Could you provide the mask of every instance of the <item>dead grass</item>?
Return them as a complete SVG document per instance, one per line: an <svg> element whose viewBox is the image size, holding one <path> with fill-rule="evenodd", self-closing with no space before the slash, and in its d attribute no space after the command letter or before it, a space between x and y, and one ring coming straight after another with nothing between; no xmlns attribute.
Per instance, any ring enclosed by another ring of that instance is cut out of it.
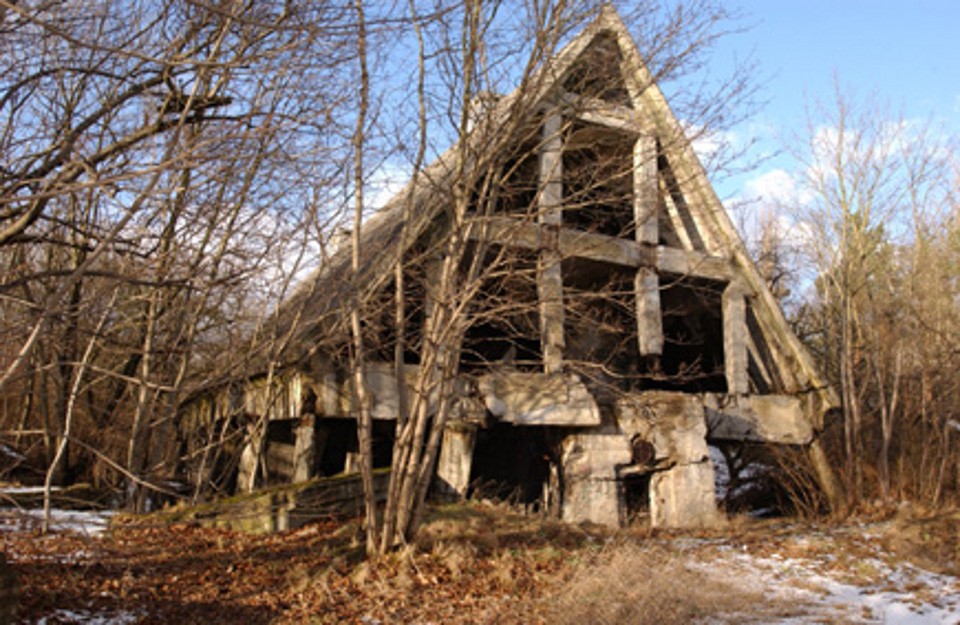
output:
<svg viewBox="0 0 960 625"><path fill-rule="evenodd" d="M960 510L952 510L931 512L915 506L905 506L899 510L896 517L885 534L889 548L904 558L923 568L953 575L960 575Z"/></svg>
<svg viewBox="0 0 960 625"><path fill-rule="evenodd" d="M652 624L667 625L688 623L711 616L757 613L764 599L760 592L740 589L720 579L719 571L713 574L691 568L673 553L660 546L612 542L606 545L591 558L575 568L571 579L556 593L544 599L542 603L547 622L559 625L590 623L599 625L630 624L637 625Z"/></svg>

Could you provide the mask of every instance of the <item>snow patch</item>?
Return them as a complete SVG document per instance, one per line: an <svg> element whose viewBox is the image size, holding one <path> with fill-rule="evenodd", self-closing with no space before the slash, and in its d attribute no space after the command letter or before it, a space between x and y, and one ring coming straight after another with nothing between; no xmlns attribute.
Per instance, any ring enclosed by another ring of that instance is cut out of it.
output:
<svg viewBox="0 0 960 625"><path fill-rule="evenodd" d="M57 532L71 532L91 536L100 536L109 526L110 520L115 511L82 511L58 509L54 508L51 512L50 521L50 530ZM38 509L21 510L15 509L0 509L0 531L30 531L38 529L42 526L43 511Z"/></svg>
<svg viewBox="0 0 960 625"><path fill-rule="evenodd" d="M132 612L121 612L110 615L105 615L95 614L85 611L79 611L62 609L58 609L51 614L42 618L37 621L36 625L50 625L62 623L83 623L87 625L131 625L137 622L140 617L139 614Z"/></svg>
<svg viewBox="0 0 960 625"><path fill-rule="evenodd" d="M43 486L9 486L7 487L0 488L0 493L15 495L16 494L41 494L45 491ZM62 489L58 486L51 486L51 492L56 492Z"/></svg>
<svg viewBox="0 0 960 625"><path fill-rule="evenodd" d="M717 559L700 565L702 569L714 572L722 569L725 577L736 578L738 586L763 592L770 600L797 606L798 614L772 618L763 622L782 625L799 625L811 622L848 622L908 625L960 624L960 581L956 577L929 572L906 563L888 564L877 558L865 558L851 567L837 567L835 554L825 552L809 557L788 557L778 553L762 556L749 553L747 547L737 548L727 545L719 550ZM805 541L797 540L795 544L803 545Z"/></svg>

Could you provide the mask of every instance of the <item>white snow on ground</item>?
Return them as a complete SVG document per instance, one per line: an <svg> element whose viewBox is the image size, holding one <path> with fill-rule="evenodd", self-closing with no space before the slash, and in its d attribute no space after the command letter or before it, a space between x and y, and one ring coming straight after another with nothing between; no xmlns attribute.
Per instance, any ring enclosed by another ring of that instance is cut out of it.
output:
<svg viewBox="0 0 960 625"><path fill-rule="evenodd" d="M710 571L744 590L763 592L764 598L787 608L778 615L765 615L760 620L748 614L735 615L735 620L711 618L710 623L757 623L787 625L802 625L813 622L918 625L960 625L960 578L923 570L905 562L893 562L871 557L851 561L849 555L844 562L824 541L820 550L814 549L804 556L785 556L775 552L752 555L746 547L727 544L717 546L714 559L691 558L691 567ZM792 540L793 546L804 546L805 537L798 536Z"/></svg>
<svg viewBox="0 0 960 625"><path fill-rule="evenodd" d="M45 491L43 486L6 486L1 488L0 489L0 493L13 494L41 494ZM62 489L58 486L52 486L50 490L54 493Z"/></svg>
<svg viewBox="0 0 960 625"><path fill-rule="evenodd" d="M839 622L892 623L907 625L938 625L948 623L960 623L960 587L955 578L919 570L904 563L893 568L878 562L865 562L865 566L877 566L877 572L885 578L880 582L861 585L842 581L823 569L819 561L777 557L755 558L741 554L736 558L745 569L737 573L740 579L753 577L759 587L764 587L771 598L803 605L807 614L788 617L769 622L793 625L800 625L815 620L827 619Z"/></svg>
<svg viewBox="0 0 960 625"><path fill-rule="evenodd" d="M82 511L58 509L54 508L51 512L51 530L57 532L73 532L90 536L98 536L106 530L114 511ZM28 531L42 527L43 511L36 509L7 509L0 509L0 531Z"/></svg>
<svg viewBox="0 0 960 625"><path fill-rule="evenodd" d="M66 622L69 623L83 623L87 625L131 625L137 622L139 614L131 612L123 612L111 615L99 615L87 612L61 609L37 621L36 625L49 625Z"/></svg>

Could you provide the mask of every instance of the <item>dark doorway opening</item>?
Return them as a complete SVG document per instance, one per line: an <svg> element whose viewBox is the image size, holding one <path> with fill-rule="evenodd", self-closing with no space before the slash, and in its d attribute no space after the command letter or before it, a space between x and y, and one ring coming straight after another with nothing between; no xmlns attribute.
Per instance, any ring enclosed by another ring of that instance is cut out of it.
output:
<svg viewBox="0 0 960 625"><path fill-rule="evenodd" d="M650 511L650 503L649 490L652 473L648 472L632 472L621 476L620 482L625 512L628 525L649 521Z"/></svg>
<svg viewBox="0 0 960 625"><path fill-rule="evenodd" d="M500 423L478 431L471 472L471 495L493 498L525 506L532 511L541 511L544 501L549 498L551 464L556 465L556 455L548 441L550 428L516 426Z"/></svg>

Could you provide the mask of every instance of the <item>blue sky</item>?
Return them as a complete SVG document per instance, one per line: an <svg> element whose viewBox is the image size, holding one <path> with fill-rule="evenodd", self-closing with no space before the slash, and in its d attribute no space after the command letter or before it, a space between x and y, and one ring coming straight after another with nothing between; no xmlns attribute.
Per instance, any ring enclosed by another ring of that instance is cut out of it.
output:
<svg viewBox="0 0 960 625"><path fill-rule="evenodd" d="M759 136L762 151L786 145L807 127L807 110L817 102L832 103L835 74L845 94L860 102L873 95L889 105L892 114L911 120L934 120L957 132L960 126L960 0L729 0L729 7L739 7L744 14L745 32L727 37L717 47L709 64L716 72L726 72L735 59L752 54L763 78L761 98L769 102L756 116L736 129L738 134ZM780 169L789 172L794 165L787 154L763 163L751 173L716 184L722 199L741 197L751 181Z"/></svg>

